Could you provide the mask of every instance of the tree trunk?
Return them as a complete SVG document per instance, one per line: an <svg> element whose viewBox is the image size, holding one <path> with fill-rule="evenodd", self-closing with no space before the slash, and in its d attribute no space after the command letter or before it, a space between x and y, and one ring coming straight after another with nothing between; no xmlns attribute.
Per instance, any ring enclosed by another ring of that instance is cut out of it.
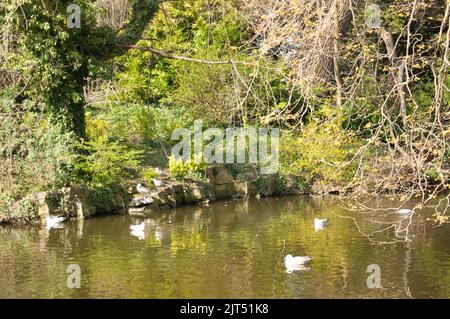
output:
<svg viewBox="0 0 450 319"><path fill-rule="evenodd" d="M336 102L338 107L341 108L343 103L342 102L342 83L340 70L339 63L339 48L338 43L340 35L339 11L338 1L335 1L334 8L334 28L333 51L333 69L334 77L336 84Z"/></svg>
<svg viewBox="0 0 450 319"><path fill-rule="evenodd" d="M399 59L396 51L394 42L392 36L392 34L382 27L380 30L380 34L385 44L389 58L392 62L393 67L392 76L395 85L395 89L397 92L397 96L400 102L400 114L402 118L404 127L406 126L407 106L405 95L405 90L404 75L406 67L404 60Z"/></svg>

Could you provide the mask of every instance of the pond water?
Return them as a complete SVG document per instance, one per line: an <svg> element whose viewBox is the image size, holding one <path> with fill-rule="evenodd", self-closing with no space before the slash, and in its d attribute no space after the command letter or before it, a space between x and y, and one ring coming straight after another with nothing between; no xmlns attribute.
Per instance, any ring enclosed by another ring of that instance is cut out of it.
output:
<svg viewBox="0 0 450 319"><path fill-rule="evenodd" d="M353 219L338 217L351 212L344 211L338 199L320 199L305 197L285 197L279 198L243 201L216 202L207 207L185 207L158 214L145 222L145 239L141 240L130 234L129 226L144 220L127 216L110 216L80 221L71 221L64 224L64 228L47 230L42 225L16 226L0 226L0 298L314 298L450 298L450 225L436 227L425 219L432 213L423 210L414 217L414 224L411 229L412 242L381 245L373 244L357 230ZM303 270L287 273L283 259L286 254L312 256L313 260ZM81 272L81 289L67 288L67 267L72 264L79 265ZM381 289L369 289L367 285L367 267L372 264L380 265ZM329 224L324 230L315 231L313 221L315 217L329 218ZM354 214L362 224L367 223L365 216Z"/></svg>

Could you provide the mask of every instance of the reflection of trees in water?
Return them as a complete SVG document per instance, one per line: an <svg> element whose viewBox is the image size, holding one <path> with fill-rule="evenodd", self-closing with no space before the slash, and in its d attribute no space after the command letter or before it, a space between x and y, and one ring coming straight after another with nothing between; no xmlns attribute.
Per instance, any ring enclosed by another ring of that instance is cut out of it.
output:
<svg viewBox="0 0 450 319"><path fill-rule="evenodd" d="M442 281L450 277L450 268L438 269L442 262L442 254L448 252L448 234L437 233L434 229L427 231L414 225L414 233L423 235L408 246L402 244L383 246L372 245L353 228L351 222L335 217L332 213L341 209L334 200L316 201L314 205L307 199L286 198L275 200L228 201L227 206L222 202L212 204L208 207L194 206L154 214L148 221L148 236L141 242L130 236L128 226L144 219L125 216L112 216L80 221L71 221L64 224L64 228L48 232L41 226L20 227L0 227L0 287L9 286L1 291L0 295L23 296L45 296L126 297L261 297L350 297L355 296L384 297L404 297L411 285L415 296L433 293L437 296L449 295ZM286 273L281 252L283 239L287 242L284 254L309 255L314 257L308 272ZM82 270L82 290L75 293L65 289L66 267L69 262L79 263ZM369 290L366 286L367 264L378 263L382 269L382 289ZM319 217L330 218L329 227L320 232L314 232L313 219ZM424 274L417 274L417 268L424 268ZM420 255L419 264L411 257Z"/></svg>
<svg viewBox="0 0 450 319"><path fill-rule="evenodd" d="M297 271L286 275L284 281L285 288L289 298L308 298L311 293L311 279L312 278L308 277L307 271Z"/></svg>
<svg viewBox="0 0 450 319"><path fill-rule="evenodd" d="M65 275L65 268L62 262L63 250L49 249L49 243L51 236L47 230L37 226L15 227L0 227L0 297L17 298L26 296L36 298L54 296L61 296L61 290L66 286Z"/></svg>
<svg viewBox="0 0 450 319"><path fill-rule="evenodd" d="M411 241L408 241L405 245L406 247L404 263L403 277L404 283L404 287L406 295L410 298L413 298L410 291L409 284L408 273L410 268L411 262L411 253L412 245Z"/></svg>

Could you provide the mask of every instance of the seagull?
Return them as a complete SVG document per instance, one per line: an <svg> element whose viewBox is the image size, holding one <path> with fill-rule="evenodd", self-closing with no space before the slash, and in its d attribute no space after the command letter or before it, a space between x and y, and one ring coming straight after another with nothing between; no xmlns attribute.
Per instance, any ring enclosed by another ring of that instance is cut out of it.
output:
<svg viewBox="0 0 450 319"><path fill-rule="evenodd" d="M315 231L322 230L323 230L326 225L327 225L328 221L328 219L315 218L314 221L314 225Z"/></svg>
<svg viewBox="0 0 450 319"><path fill-rule="evenodd" d="M410 214L413 212L412 210L408 209L401 209L397 211L399 212L398 213L403 215Z"/></svg>
<svg viewBox="0 0 450 319"><path fill-rule="evenodd" d="M307 262L313 259L309 256L295 256L295 257L289 254L285 257L285 264L286 268L290 268L298 266L303 265Z"/></svg>
<svg viewBox="0 0 450 319"><path fill-rule="evenodd" d="M145 221L140 224L135 225L131 225L130 228L132 231L141 232L143 232L145 227Z"/></svg>
<svg viewBox="0 0 450 319"><path fill-rule="evenodd" d="M163 182L162 184L162 181L156 179L152 179L152 181L155 187L159 187L162 186Z"/></svg>
<svg viewBox="0 0 450 319"><path fill-rule="evenodd" d="M306 271L310 270L310 268L305 266L304 264L312 259L312 257L306 256L297 256L293 257L292 255L288 254L285 258L285 263L286 271L287 273L291 273L294 271Z"/></svg>
<svg viewBox="0 0 450 319"><path fill-rule="evenodd" d="M144 184L139 183L138 182L136 189L139 193L148 193L151 191L142 185Z"/></svg>
<svg viewBox="0 0 450 319"><path fill-rule="evenodd" d="M66 218L62 216L48 216L45 218L45 222L47 230L49 230L53 228L61 228L63 227L61 223L65 221Z"/></svg>

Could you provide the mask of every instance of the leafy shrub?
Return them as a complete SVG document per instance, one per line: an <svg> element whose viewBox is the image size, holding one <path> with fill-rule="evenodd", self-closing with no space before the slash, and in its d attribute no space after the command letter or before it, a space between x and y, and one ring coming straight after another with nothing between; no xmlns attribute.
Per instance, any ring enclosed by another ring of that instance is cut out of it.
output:
<svg viewBox="0 0 450 319"><path fill-rule="evenodd" d="M302 193L308 193L310 189L310 184L307 179L301 176L296 176L295 179L295 187Z"/></svg>
<svg viewBox="0 0 450 319"><path fill-rule="evenodd" d="M107 136L108 128L108 123L104 118L98 117L93 117L91 113L87 112L86 115L86 131L87 135L90 139L94 139L97 140L103 137Z"/></svg>
<svg viewBox="0 0 450 319"><path fill-rule="evenodd" d="M288 189L287 184L286 178L283 176L279 174L276 176L275 187L275 194L278 195L282 195L286 193Z"/></svg>
<svg viewBox="0 0 450 319"><path fill-rule="evenodd" d="M26 100L22 105L18 106L10 99L0 96L0 193L8 193L17 198L33 191L40 191L65 186L69 183L75 158L75 138L73 134L64 132L61 126L54 124L50 125L48 120L43 113L39 112L39 106Z"/></svg>
<svg viewBox="0 0 450 319"><path fill-rule="evenodd" d="M141 146L147 144L168 145L172 145L171 136L173 131L177 128L184 127L188 127L192 124L194 119L188 110L182 107L176 108L160 107L129 103L111 103L111 105L104 105L100 104L91 112L87 113L87 132L89 137L93 139L98 139L102 137L111 139L134 146Z"/></svg>
<svg viewBox="0 0 450 319"><path fill-rule="evenodd" d="M155 112L151 108L145 107L141 107L138 112L135 118L139 134L140 134L144 141L145 140L152 140L156 138L157 132L155 132Z"/></svg>
<svg viewBox="0 0 450 319"><path fill-rule="evenodd" d="M264 196L268 196L269 190L269 185L265 179L260 177L255 181L255 185L256 189L259 194Z"/></svg>
<svg viewBox="0 0 450 319"><path fill-rule="evenodd" d="M78 173L78 179L81 181L87 181L94 185L111 185L118 184L126 178L130 177L133 171L137 169L139 165L139 158L142 154L142 152L130 149L129 147L116 142L110 142L104 137L88 141L80 144L80 148L86 153L80 156L76 166Z"/></svg>
<svg viewBox="0 0 450 319"><path fill-rule="evenodd" d="M12 196L5 194L0 194L0 223L25 223L34 220L38 218L36 208L34 203L30 200L26 198L16 201Z"/></svg>
<svg viewBox="0 0 450 319"><path fill-rule="evenodd" d="M89 194L90 200L94 203L98 214L109 214L119 207L123 207L129 199L129 195L125 189L119 185L106 185L99 184L95 185L91 185Z"/></svg>
<svg viewBox="0 0 450 319"><path fill-rule="evenodd" d="M281 140L280 153L281 169L282 173L297 176L297 183L300 189L305 189L315 181L320 180L320 182L340 185L344 183L348 183L354 176L355 167L347 162L350 160L357 143L351 133L342 129L337 121L331 121L321 125L317 121L313 121L304 127L303 135L288 134L282 136Z"/></svg>
<svg viewBox="0 0 450 319"><path fill-rule="evenodd" d="M158 173L151 167L148 168L143 171L143 176L145 180L146 180L148 185L153 185L152 180L157 177L158 177Z"/></svg>
<svg viewBox="0 0 450 319"><path fill-rule="evenodd" d="M154 132L154 138L156 142L162 143L165 145L173 145L173 141L171 139L172 134L175 129L185 127L190 127L194 121L194 118L191 113L190 110L183 107L172 108L166 107L156 107L152 109L155 124L153 128Z"/></svg>
<svg viewBox="0 0 450 319"><path fill-rule="evenodd" d="M184 162L182 161L178 161L172 157L169 160L169 171L170 175L176 179L181 179L187 177L189 173L189 169L188 165Z"/></svg>
<svg viewBox="0 0 450 319"><path fill-rule="evenodd" d="M179 161L172 157L169 160L169 171L170 175L176 179L191 178L195 178L199 179L204 177L205 171L207 164L203 159L196 158L198 159L192 159L187 162Z"/></svg>

